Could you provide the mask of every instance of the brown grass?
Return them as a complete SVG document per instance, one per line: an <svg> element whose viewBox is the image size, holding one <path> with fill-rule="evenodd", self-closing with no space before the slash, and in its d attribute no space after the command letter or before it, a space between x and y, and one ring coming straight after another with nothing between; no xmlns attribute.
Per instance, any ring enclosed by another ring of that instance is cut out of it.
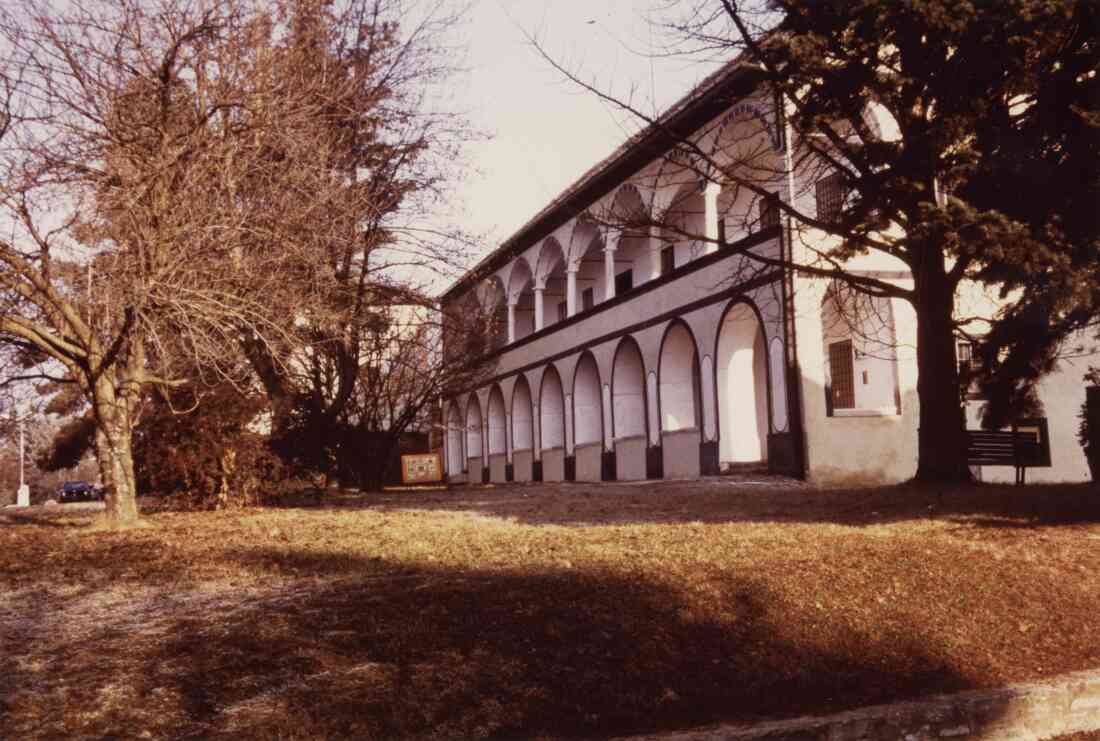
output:
<svg viewBox="0 0 1100 741"><path fill-rule="evenodd" d="M163 512L148 515L149 528L120 533L90 528L93 512L62 509L25 514L0 509L0 736L270 736L287 738L425 736L445 737L610 735L835 710L938 692L1032 680L1100 664L1100 494L1088 487L977 487L953 491L907 488L843 491L725 480L690 484L512 487L331 497L320 507L189 514Z"/></svg>

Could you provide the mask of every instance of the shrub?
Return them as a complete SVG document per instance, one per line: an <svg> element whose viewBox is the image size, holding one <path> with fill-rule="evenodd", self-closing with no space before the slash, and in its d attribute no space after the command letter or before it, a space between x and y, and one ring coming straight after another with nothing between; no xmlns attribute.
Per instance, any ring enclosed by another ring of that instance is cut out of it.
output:
<svg viewBox="0 0 1100 741"><path fill-rule="evenodd" d="M1084 451L1093 481L1100 481L1100 405L1094 403L1091 414L1087 397L1079 413L1080 421L1078 433L1078 439ZM1100 388L1100 368L1092 367L1084 378L1087 387Z"/></svg>

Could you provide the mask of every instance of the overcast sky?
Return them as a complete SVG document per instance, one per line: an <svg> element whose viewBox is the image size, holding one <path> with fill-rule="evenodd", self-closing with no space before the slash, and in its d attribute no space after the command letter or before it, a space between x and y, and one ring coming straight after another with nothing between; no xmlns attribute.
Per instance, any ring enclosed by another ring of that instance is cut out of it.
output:
<svg viewBox="0 0 1100 741"><path fill-rule="evenodd" d="M611 86L621 95L632 92L652 111L654 98L660 110L677 100L713 69L679 59L655 59L645 52L661 41L659 31L646 22L658 0L476 0L466 33L469 43L469 71L460 100L467 103L474 125L492 134L490 140L470 146L469 156L479 173L460 186L457 194L465 205L464 226L472 231L492 235L474 261L508 237L590 167L608 155L634 131L628 117L570 83L532 48L523 32L537 32L554 57L604 87Z"/></svg>

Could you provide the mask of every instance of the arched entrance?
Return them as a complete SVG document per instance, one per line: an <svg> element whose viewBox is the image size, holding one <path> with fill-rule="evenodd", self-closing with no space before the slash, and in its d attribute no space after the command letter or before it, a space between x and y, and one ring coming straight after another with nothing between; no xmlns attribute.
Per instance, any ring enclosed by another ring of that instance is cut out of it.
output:
<svg viewBox="0 0 1100 741"><path fill-rule="evenodd" d="M574 452L576 459L576 479L580 481L602 481L603 425L603 418L600 376L595 361L591 353L584 353L579 361L574 375L573 394L573 416L575 437Z"/></svg>
<svg viewBox="0 0 1100 741"><path fill-rule="evenodd" d="M507 426L506 415L502 392L498 385L494 385L490 392L488 403L488 446L490 474L490 480L496 482L504 482L506 478L507 450Z"/></svg>
<svg viewBox="0 0 1100 741"><path fill-rule="evenodd" d="M663 465L665 478L696 478L700 475L701 408L701 390L699 361L694 337L685 323L677 321L671 324L662 343L659 367L659 394Z"/></svg>
<svg viewBox="0 0 1100 741"><path fill-rule="evenodd" d="M716 383L719 426L719 465L762 462L767 461L767 442L769 430L768 406L767 347L762 325L755 310L748 303L738 302L729 307L720 325L716 348Z"/></svg>
<svg viewBox="0 0 1100 741"><path fill-rule="evenodd" d="M466 445L467 467L470 481L477 482L482 481L482 472L484 464L482 453L482 415L476 394L471 394L467 403L466 414Z"/></svg>
<svg viewBox="0 0 1100 741"><path fill-rule="evenodd" d="M447 472L451 477L460 475L466 469L466 462L463 445L464 431L462 417L457 403L453 403L449 406L447 422Z"/></svg>
<svg viewBox="0 0 1100 741"><path fill-rule="evenodd" d="M559 374L553 366L548 366L543 374L539 396L539 416L541 448L540 453L544 481L563 481L565 469L564 463L565 449L565 419L564 396Z"/></svg>
<svg viewBox="0 0 1100 741"><path fill-rule="evenodd" d="M644 363L637 343L628 336L621 341L615 355L612 374L612 399L614 446L616 459L616 479L621 480L640 480L646 477L647 422L646 413Z"/></svg>
<svg viewBox="0 0 1100 741"><path fill-rule="evenodd" d="M517 379L513 392L512 405L513 465L514 479L521 482L533 480L533 423L532 400L528 383L523 375Z"/></svg>

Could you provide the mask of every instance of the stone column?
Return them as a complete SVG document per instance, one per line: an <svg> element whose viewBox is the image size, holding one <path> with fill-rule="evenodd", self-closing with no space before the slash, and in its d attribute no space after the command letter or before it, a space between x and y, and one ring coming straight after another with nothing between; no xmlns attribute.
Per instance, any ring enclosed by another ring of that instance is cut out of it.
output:
<svg viewBox="0 0 1100 741"><path fill-rule="evenodd" d="M516 322L515 311L516 305L513 301L509 300L507 306L507 340L509 344L515 342L516 338Z"/></svg>
<svg viewBox="0 0 1100 741"><path fill-rule="evenodd" d="M577 312L577 275L578 269L574 267L569 267L567 271L567 284L566 288L567 312L568 317L574 316Z"/></svg>
<svg viewBox="0 0 1100 741"><path fill-rule="evenodd" d="M616 247L610 244L604 248L605 274L605 300L614 298L616 294L615 279L615 262L614 262Z"/></svg>
<svg viewBox="0 0 1100 741"><path fill-rule="evenodd" d="M705 235L708 241L705 243L703 253L707 254L717 251L717 241L719 234L718 226L720 217L717 202L721 188L719 184L714 182L707 182L704 191L705 215Z"/></svg>
<svg viewBox="0 0 1100 741"><path fill-rule="evenodd" d="M534 289L534 311L535 331L541 330L544 326L544 309L543 298L544 288L537 286Z"/></svg>

